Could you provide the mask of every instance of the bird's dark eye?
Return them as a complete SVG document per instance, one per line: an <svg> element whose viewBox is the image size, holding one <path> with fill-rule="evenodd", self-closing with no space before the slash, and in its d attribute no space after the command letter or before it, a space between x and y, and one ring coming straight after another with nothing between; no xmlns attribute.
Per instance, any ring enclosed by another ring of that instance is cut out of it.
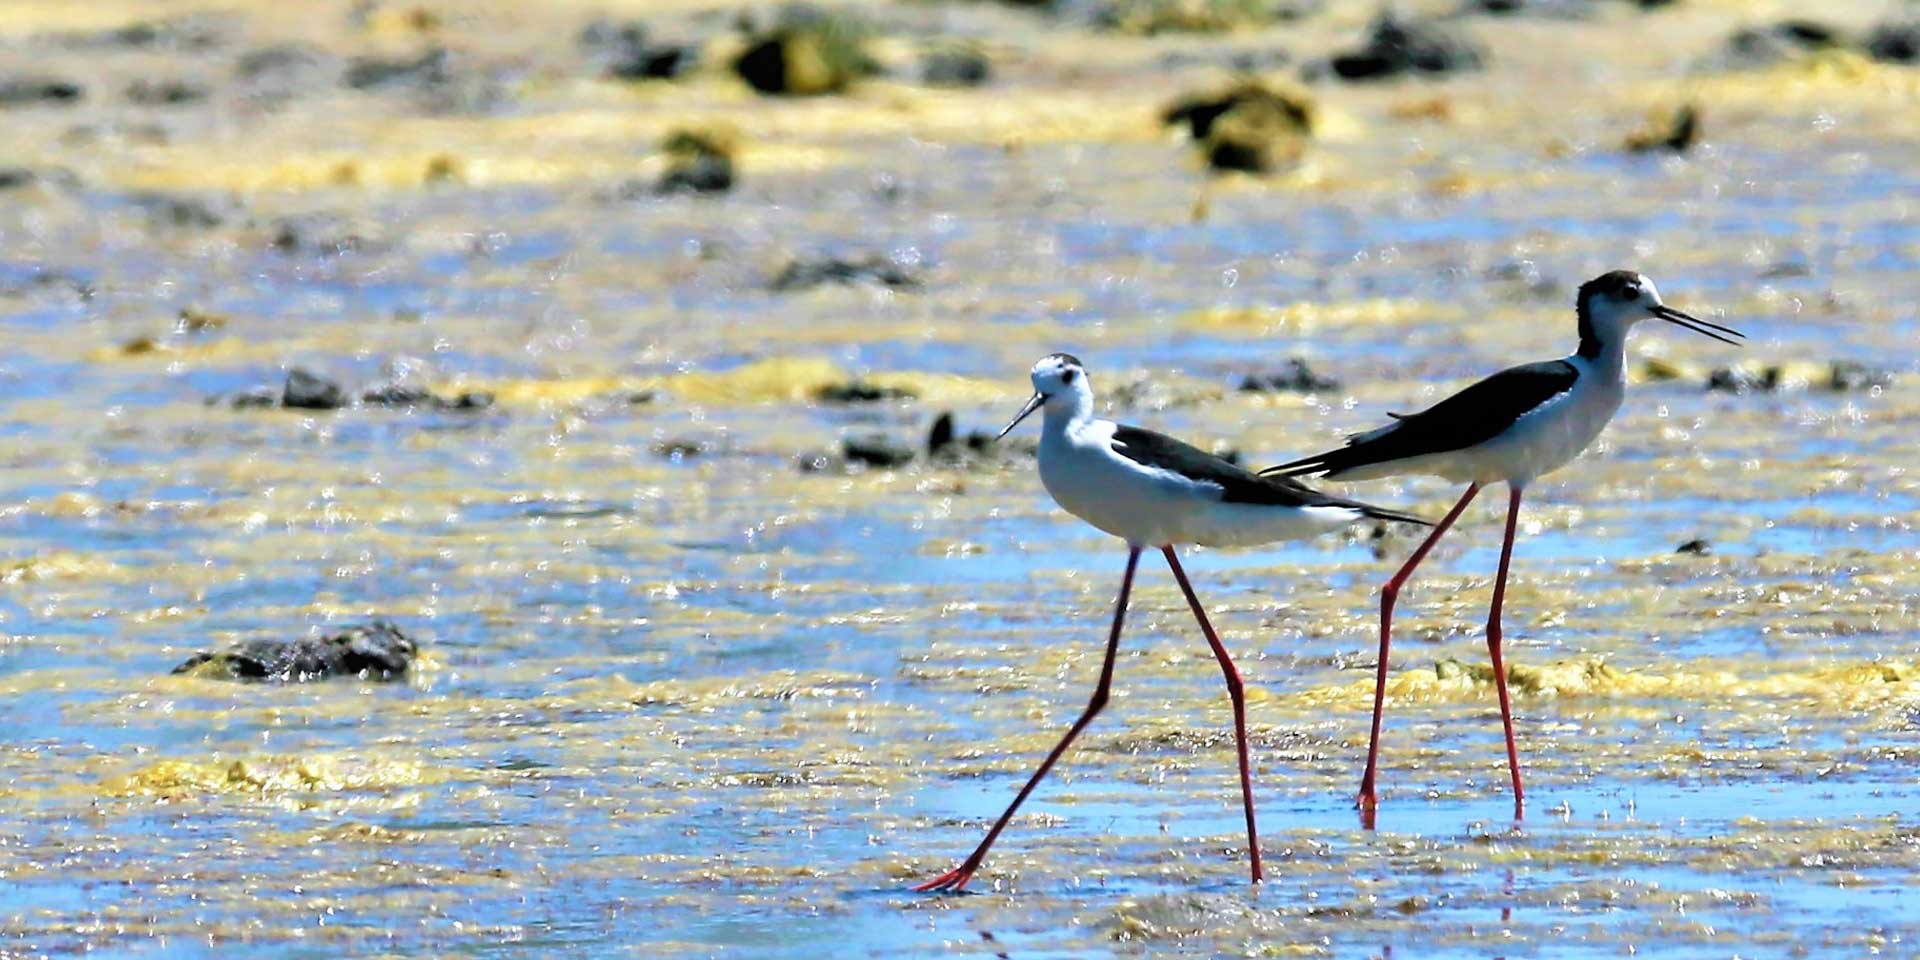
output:
<svg viewBox="0 0 1920 960"><path fill-rule="evenodd" d="M1077 369L1069 368L1063 372L1061 378L1063 383L1070 384L1074 382L1078 373Z"/></svg>
<svg viewBox="0 0 1920 960"><path fill-rule="evenodd" d="M1641 288L1639 284L1635 283L1627 283L1619 290L1619 298L1626 301L1637 300L1641 294Z"/></svg>

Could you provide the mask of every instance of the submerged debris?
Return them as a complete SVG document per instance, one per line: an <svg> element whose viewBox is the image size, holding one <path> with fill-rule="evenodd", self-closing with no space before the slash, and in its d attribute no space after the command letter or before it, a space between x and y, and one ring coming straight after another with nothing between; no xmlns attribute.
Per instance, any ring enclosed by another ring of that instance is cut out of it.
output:
<svg viewBox="0 0 1920 960"><path fill-rule="evenodd" d="M1215 33L1247 28L1265 27L1277 22L1300 19L1318 11L1323 5L1323 0L1103 0L1094 12L1095 26L1128 34L1151 35L1166 33Z"/></svg>
<svg viewBox="0 0 1920 960"><path fill-rule="evenodd" d="M476 411L492 407L494 395L484 392L464 392L451 396L438 395L424 388L394 381L365 388L354 395L339 383L301 367L288 369L282 387L262 384L229 394L209 397L208 405L225 405L236 409L270 407L323 411L340 409L356 402L364 406L427 407L443 410Z"/></svg>
<svg viewBox="0 0 1920 960"><path fill-rule="evenodd" d="M1920 63L1920 19L1885 21L1875 27L1868 36L1865 43L1866 52L1876 60L1906 64Z"/></svg>
<svg viewBox="0 0 1920 960"><path fill-rule="evenodd" d="M973 46L955 45L931 51L923 59L921 65L921 81L929 86L955 88L983 86L991 77L991 64L985 53Z"/></svg>
<svg viewBox="0 0 1920 960"><path fill-rule="evenodd" d="M619 23L606 20L596 20L583 29L579 38L579 46L601 64L606 76L624 80L659 80L676 78L688 74L698 63L701 49L695 45L652 42L646 25L638 20Z"/></svg>
<svg viewBox="0 0 1920 960"><path fill-rule="evenodd" d="M1311 368L1304 359L1295 357L1287 359L1285 371L1276 373L1248 374L1242 380L1238 389L1244 392L1291 392L1310 393L1339 390L1342 385L1339 380L1321 374Z"/></svg>
<svg viewBox="0 0 1920 960"><path fill-rule="evenodd" d="M798 259L789 262L769 284L769 289L778 292L802 290L828 283L844 284L876 284L891 288L914 288L921 285L921 278L905 265L881 254L870 254L862 257L846 258L832 256L815 259Z"/></svg>
<svg viewBox="0 0 1920 960"><path fill-rule="evenodd" d="M1195 143L1199 145L1212 169L1262 173L1297 162L1314 127L1314 108L1310 95L1300 87L1247 80L1216 93L1191 96L1168 107L1162 114L1163 124L1187 126Z"/></svg>
<svg viewBox="0 0 1920 960"><path fill-rule="evenodd" d="M909 388L877 385L861 380L854 380L843 384L831 384L820 387L814 391L814 399L819 402L834 404L852 404L916 398L918 394Z"/></svg>
<svg viewBox="0 0 1920 960"><path fill-rule="evenodd" d="M390 622L377 619L368 624L352 626L332 635L289 640L256 638L228 651L198 653L173 669L172 674L186 674L202 678L283 683L301 683L337 677L353 677L383 681L401 678L413 663L418 652L415 641Z"/></svg>
<svg viewBox="0 0 1920 960"><path fill-rule="evenodd" d="M1625 149L1631 152L1644 153L1664 150L1677 153L1685 152L1693 146L1699 136L1699 114L1696 105L1688 103L1667 114L1651 119L1644 125L1629 134L1624 143Z"/></svg>
<svg viewBox="0 0 1920 960"><path fill-rule="evenodd" d="M45 104L68 105L79 102L86 95L82 85L64 79L42 76L15 76L0 79L0 107L19 107Z"/></svg>
<svg viewBox="0 0 1920 960"><path fill-rule="evenodd" d="M1730 36L1722 52L1709 65L1733 69L1765 67L1792 60L1820 51L1842 48L1848 44L1837 28L1815 21L1803 19L1790 19L1763 26L1743 28Z"/></svg>
<svg viewBox="0 0 1920 960"><path fill-rule="evenodd" d="M1386 79L1410 73L1441 74L1479 70L1483 67L1486 54L1478 43L1459 31L1434 19L1407 17L1390 9L1381 13L1372 24L1366 44L1359 49L1334 56L1329 63L1333 72L1344 80Z"/></svg>
<svg viewBox="0 0 1920 960"><path fill-rule="evenodd" d="M1881 389L1890 386L1895 380L1895 372L1854 361L1831 361L1824 367L1805 365L1776 364L1759 367L1722 366L1711 371L1706 382L1706 390L1740 394L1798 388L1822 389L1833 392Z"/></svg>
<svg viewBox="0 0 1920 960"><path fill-rule="evenodd" d="M661 147L668 157L668 166L655 188L658 193L693 192L698 193L724 192L731 189L735 181L734 163L739 149L739 132L728 125L714 125L704 128L678 130L667 137Z"/></svg>
<svg viewBox="0 0 1920 960"><path fill-rule="evenodd" d="M879 66L865 50L869 31L863 22L844 12L821 10L802 5L785 7L774 30L755 36L733 63L734 72L758 92L771 95L811 96L842 92L856 80L879 73Z"/></svg>
<svg viewBox="0 0 1920 960"><path fill-rule="evenodd" d="M842 441L842 455L851 463L882 467L892 467L911 462L915 457L917 452L913 446L886 435L878 433L845 436Z"/></svg>

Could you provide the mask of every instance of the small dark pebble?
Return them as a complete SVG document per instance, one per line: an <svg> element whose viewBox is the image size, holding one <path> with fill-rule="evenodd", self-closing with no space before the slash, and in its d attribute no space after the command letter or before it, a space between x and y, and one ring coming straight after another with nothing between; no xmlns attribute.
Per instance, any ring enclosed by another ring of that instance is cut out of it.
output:
<svg viewBox="0 0 1920 960"><path fill-rule="evenodd" d="M911 462L917 453L914 447L882 434L864 434L845 437L842 442L842 453L847 462L879 467L893 467Z"/></svg>
<svg viewBox="0 0 1920 960"><path fill-rule="evenodd" d="M1880 368L1874 368L1855 361L1835 361L1830 366L1828 384L1829 389L1836 392L1866 390L1891 386L1895 378L1892 371Z"/></svg>
<svg viewBox="0 0 1920 960"><path fill-rule="evenodd" d="M171 673L253 682L298 683L342 677L387 681L405 676L419 651L415 641L390 622L377 619L368 624L352 626L329 636L289 640L261 639L246 641L230 651L200 652L174 668Z"/></svg>
<svg viewBox="0 0 1920 960"><path fill-rule="evenodd" d="M64 45L74 48L102 48L207 50L223 43L223 36L211 17L189 16L175 20L138 22L95 32L78 32L63 34L59 38Z"/></svg>
<svg viewBox="0 0 1920 960"><path fill-rule="evenodd" d="M866 51L867 27L848 13L815 8L805 4L792 4L782 9L777 27L749 38L749 46L732 62L734 72L757 92L770 95L807 96L841 93L858 79L880 73L880 66Z"/></svg>
<svg viewBox="0 0 1920 960"><path fill-rule="evenodd" d="M1630 134L1624 145L1628 151L1638 153L1662 151L1682 153L1690 149L1699 138L1699 110L1692 104L1684 104L1660 122L1650 124Z"/></svg>
<svg viewBox="0 0 1920 960"><path fill-rule="evenodd" d="M131 202L145 210L150 225L157 229L194 230L208 230L223 226L226 216L209 203L197 198L176 196L160 193L142 193L130 197Z"/></svg>
<svg viewBox="0 0 1920 960"><path fill-rule="evenodd" d="M1250 374L1243 378L1239 388L1242 392L1293 392L1310 393L1339 390L1342 385L1339 380L1323 375L1312 369L1303 358L1288 358L1285 370L1278 373Z"/></svg>
<svg viewBox="0 0 1920 960"><path fill-rule="evenodd" d="M82 86L73 82L57 78L34 76L18 76L0 79L0 107L15 107L42 104L70 105L84 98L85 92Z"/></svg>
<svg viewBox="0 0 1920 960"><path fill-rule="evenodd" d="M991 77L991 64L985 53L970 47L957 47L933 51L927 54L921 64L921 81L929 86L953 88L977 87L985 84Z"/></svg>
<svg viewBox="0 0 1920 960"><path fill-rule="evenodd" d="M1890 21L1879 24L1871 32L1866 41L1866 49L1870 56L1881 61L1907 64L1920 63L1920 19L1903 21Z"/></svg>
<svg viewBox="0 0 1920 960"><path fill-rule="evenodd" d="M666 45L638 48L627 52L609 66L608 75L625 80L660 80L677 78L688 73L698 64L700 48L689 45Z"/></svg>
<svg viewBox="0 0 1920 960"><path fill-rule="evenodd" d="M685 193L718 193L731 190L735 183L734 164L730 157L719 153L702 152L673 159L651 192L662 194ZM631 194L635 192L630 189L624 193Z"/></svg>
<svg viewBox="0 0 1920 960"><path fill-rule="evenodd" d="M1687 555L1706 556L1712 554L1712 546L1708 540L1701 538L1695 538L1680 544L1676 549L1676 553Z"/></svg>
<svg viewBox="0 0 1920 960"><path fill-rule="evenodd" d="M299 367L288 369L285 380L281 402L283 406L292 409L330 410L340 408L345 402L345 392L339 384Z"/></svg>
<svg viewBox="0 0 1920 960"><path fill-rule="evenodd" d="M1719 65L1738 68L1763 67L1793 59L1806 54L1839 46L1843 43L1843 37L1837 29L1825 24L1805 19L1791 19L1764 26L1743 28L1730 37L1718 61Z"/></svg>
<svg viewBox="0 0 1920 960"><path fill-rule="evenodd" d="M183 105L207 99L209 93L205 87L178 80L142 80L134 81L126 90L124 95L129 102L140 105L162 107Z"/></svg>
<svg viewBox="0 0 1920 960"><path fill-rule="evenodd" d="M938 416L930 428L926 443L927 452L931 455L939 455L955 442L954 415L948 410Z"/></svg>
<svg viewBox="0 0 1920 960"><path fill-rule="evenodd" d="M1333 72L1343 80L1383 79L1409 73L1438 74L1478 70L1484 65L1485 54L1475 41L1434 19L1407 17L1388 9L1380 14L1372 24L1366 44L1358 50L1334 56L1330 63Z"/></svg>
<svg viewBox="0 0 1920 960"><path fill-rule="evenodd" d="M877 284L892 288L911 288L920 286L920 277L901 264L879 254L856 258L827 257L816 259L802 259L789 262L768 286L775 292L801 290L828 283L847 284Z"/></svg>
<svg viewBox="0 0 1920 960"><path fill-rule="evenodd" d="M427 86L444 84L452 80L452 56L445 48L432 48L415 57L396 59L369 57L356 58L349 64L342 81L347 87L364 90L408 86Z"/></svg>
<svg viewBox="0 0 1920 960"><path fill-rule="evenodd" d="M857 380L848 383L828 385L815 390L814 399L822 403L843 404L866 403L902 399L913 399L917 396L915 392L907 388L881 386Z"/></svg>
<svg viewBox="0 0 1920 960"><path fill-rule="evenodd" d="M1739 394L1776 391L1785 385L1785 371L1775 364L1758 370L1724 367L1711 371L1706 386L1707 390ZM1827 378L1810 385L1833 392L1847 392L1890 387L1896 378L1892 371L1874 367L1855 361L1832 361L1829 366Z"/></svg>
<svg viewBox="0 0 1920 960"><path fill-rule="evenodd" d="M696 457L708 452L710 446L706 441L689 438L677 438L654 444L651 449L658 456L677 462Z"/></svg>

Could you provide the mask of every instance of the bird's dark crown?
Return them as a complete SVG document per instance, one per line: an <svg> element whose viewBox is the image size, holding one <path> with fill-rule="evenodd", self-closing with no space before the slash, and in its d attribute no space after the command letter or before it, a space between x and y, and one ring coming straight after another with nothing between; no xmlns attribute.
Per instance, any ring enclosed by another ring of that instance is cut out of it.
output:
<svg viewBox="0 0 1920 960"><path fill-rule="evenodd" d="M1638 272L1623 269L1605 273L1581 285L1576 298L1580 338L1579 355L1591 358L1600 356L1602 346L1592 323L1591 305L1595 297L1603 295L1625 299L1628 289L1640 286L1645 280Z"/></svg>
<svg viewBox="0 0 1920 960"><path fill-rule="evenodd" d="M1073 355L1062 352L1058 352L1048 355L1045 359L1049 359L1054 360L1065 366L1080 368L1084 367L1081 360Z"/></svg>

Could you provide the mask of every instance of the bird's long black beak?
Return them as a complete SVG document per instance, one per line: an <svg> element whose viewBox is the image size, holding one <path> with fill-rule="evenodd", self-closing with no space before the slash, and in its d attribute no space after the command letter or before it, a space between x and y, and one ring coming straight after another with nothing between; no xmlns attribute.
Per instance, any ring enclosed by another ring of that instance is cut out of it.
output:
<svg viewBox="0 0 1920 960"><path fill-rule="evenodd" d="M1009 433L1022 421L1043 405L1045 397L1037 391L1027 402L1020 411L995 438L997 440L1003 438Z"/></svg>
<svg viewBox="0 0 1920 960"><path fill-rule="evenodd" d="M1731 328L1694 317L1684 312L1663 304L1659 304L1652 307L1650 312L1657 317L1721 342L1734 345L1740 345L1739 341L1744 339L1745 335Z"/></svg>

